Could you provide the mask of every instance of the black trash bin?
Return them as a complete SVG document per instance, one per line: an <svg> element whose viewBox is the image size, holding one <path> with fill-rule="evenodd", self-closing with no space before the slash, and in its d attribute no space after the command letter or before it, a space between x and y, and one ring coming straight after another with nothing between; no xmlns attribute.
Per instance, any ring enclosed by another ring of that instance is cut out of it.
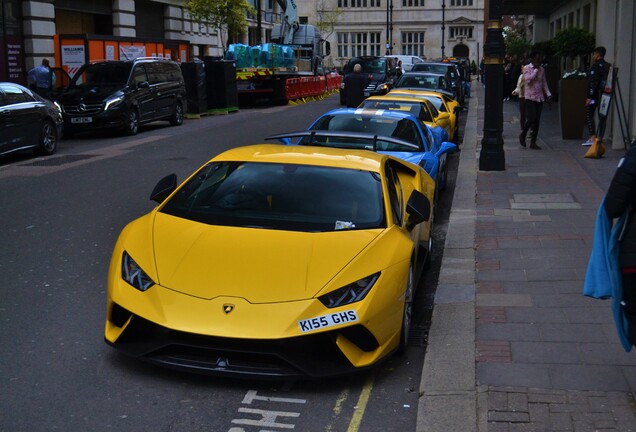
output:
<svg viewBox="0 0 636 432"><path fill-rule="evenodd" d="M206 84L206 76L205 63L198 61L181 63L181 69L185 82L187 101L187 114L202 114L208 112L208 106Z"/></svg>
<svg viewBox="0 0 636 432"><path fill-rule="evenodd" d="M236 80L236 69L235 62L230 60L221 60L211 57L204 57L206 73L206 81L208 108L211 111L220 111L233 112L238 111L238 96Z"/></svg>

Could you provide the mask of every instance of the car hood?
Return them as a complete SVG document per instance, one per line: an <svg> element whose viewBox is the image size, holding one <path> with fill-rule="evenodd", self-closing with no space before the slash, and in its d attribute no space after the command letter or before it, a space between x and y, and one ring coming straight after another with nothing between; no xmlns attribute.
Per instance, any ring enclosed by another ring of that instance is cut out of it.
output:
<svg viewBox="0 0 636 432"><path fill-rule="evenodd" d="M56 99L63 104L94 103L100 103L112 95L114 96L116 93L120 93L122 86L81 86L67 89Z"/></svg>
<svg viewBox="0 0 636 432"><path fill-rule="evenodd" d="M241 297L252 303L284 302L312 298L336 275L370 244L383 230L359 230L313 233L237 227L215 226L195 222L156 212L152 229L152 241L159 284L171 290L206 299L222 296Z"/></svg>

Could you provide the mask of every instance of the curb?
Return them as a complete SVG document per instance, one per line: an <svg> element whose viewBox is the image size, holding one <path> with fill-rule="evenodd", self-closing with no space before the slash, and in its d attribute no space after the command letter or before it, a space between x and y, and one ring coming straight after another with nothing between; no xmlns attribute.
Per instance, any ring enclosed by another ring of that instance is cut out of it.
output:
<svg viewBox="0 0 636 432"><path fill-rule="evenodd" d="M457 176L438 284L421 379L416 432L446 432L451 431L474 432L478 431L478 396L476 386L475 355L475 252L474 248L476 216L475 196L477 173L477 111L479 104L477 91L471 99L472 108L468 111Z"/></svg>

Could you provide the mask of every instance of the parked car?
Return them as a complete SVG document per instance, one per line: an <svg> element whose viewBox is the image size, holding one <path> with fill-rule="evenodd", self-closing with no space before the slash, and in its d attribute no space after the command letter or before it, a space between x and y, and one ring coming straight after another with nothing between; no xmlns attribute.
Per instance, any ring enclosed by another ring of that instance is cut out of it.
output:
<svg viewBox="0 0 636 432"><path fill-rule="evenodd" d="M402 68L403 72L411 71L414 66L415 65L425 61L425 60L417 56L411 55L392 55L394 56L389 55L384 57L392 59L398 58L397 59L402 62Z"/></svg>
<svg viewBox="0 0 636 432"><path fill-rule="evenodd" d="M54 153L57 147L58 140L62 137L63 129L63 120L59 107L52 102L43 98L34 92L18 84L7 82L0 82L0 154L4 154L28 149L32 149L37 154L49 155Z"/></svg>
<svg viewBox="0 0 636 432"><path fill-rule="evenodd" d="M424 62L416 65L412 71L423 72L430 72L445 75L451 83L452 89L456 100L463 105L465 101L465 92L464 88L465 82L465 78L461 75L456 63L450 62Z"/></svg>
<svg viewBox="0 0 636 432"><path fill-rule="evenodd" d="M450 120L450 114L445 112L441 112L436 109L432 102L427 99L418 99L401 95L393 94L390 93L383 96L376 96L368 98L360 105L360 108L394 110L402 111L411 113L430 128L435 140L440 142L449 141L453 134L452 126Z"/></svg>
<svg viewBox="0 0 636 432"><path fill-rule="evenodd" d="M413 115L407 112L353 108L338 108L330 111L322 115L311 124L307 131L321 131L368 134L378 136L377 142L372 149L391 155L420 166L431 176L439 190L445 189L448 171L446 155L456 150L457 146L450 142L441 142L435 138L430 128ZM369 144L367 139L361 141L354 139L345 141L346 148L368 148ZM398 139L412 145L408 146L388 140L384 140L380 137L388 137ZM289 140L281 140L288 144L307 144L307 139L302 139L296 142ZM339 140L326 141L325 145L332 143L336 146L343 146Z"/></svg>
<svg viewBox="0 0 636 432"><path fill-rule="evenodd" d="M129 61L106 61L87 64L81 67L56 99L62 110L66 131L71 133L104 129L120 129L130 135L136 135L141 124L159 120L168 120L172 126L182 125L186 106L186 91L183 76L177 63L169 60L152 58L141 58Z"/></svg>
<svg viewBox="0 0 636 432"><path fill-rule="evenodd" d="M320 377L348 373L371 367L395 352L406 349L416 285L432 246L433 181L421 168L396 158L367 151L273 145L258 145L231 149L211 159L178 187L174 173L159 181L151 196L160 206L124 227L115 245L108 274L107 309L105 331L106 342L123 353L165 367L195 372L250 377Z"/></svg>
<svg viewBox="0 0 636 432"><path fill-rule="evenodd" d="M386 58L375 56L352 57L347 63L344 69L343 76L353 73L353 69L356 64L361 64L361 74L369 75L369 83L364 91L364 96L381 95L388 93L393 78L390 74L389 65ZM343 78L340 88L340 105L346 105L346 90Z"/></svg>
<svg viewBox="0 0 636 432"><path fill-rule="evenodd" d="M450 127L451 131L450 133L451 141L458 142L459 121L459 117L462 109L458 102L446 93L441 93L434 91L415 90L403 89L393 89L387 94L399 97L401 96L419 99L429 100L438 111L449 114Z"/></svg>
<svg viewBox="0 0 636 432"><path fill-rule="evenodd" d="M426 72L405 72L394 85L393 88L398 89L426 90L431 91L441 92L445 93L451 97L455 98L455 94L453 91L451 83L445 75Z"/></svg>

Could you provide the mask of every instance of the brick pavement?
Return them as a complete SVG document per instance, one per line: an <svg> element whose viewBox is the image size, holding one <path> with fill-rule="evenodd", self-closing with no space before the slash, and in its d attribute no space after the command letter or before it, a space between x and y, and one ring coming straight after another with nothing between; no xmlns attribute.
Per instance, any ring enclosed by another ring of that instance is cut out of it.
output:
<svg viewBox="0 0 636 432"><path fill-rule="evenodd" d="M583 297L582 287L592 242L596 212L623 151L609 149L601 160L585 159L581 141L561 140L557 106L544 108L538 143L544 150L530 150L519 145L518 104L504 101L504 145L506 168L503 172L483 172L477 170L483 126L483 88L474 82L453 204L423 373L417 430L429 432L603 431L636 432L636 350L626 354L617 339L609 302ZM465 190L472 188L474 195Z"/></svg>

